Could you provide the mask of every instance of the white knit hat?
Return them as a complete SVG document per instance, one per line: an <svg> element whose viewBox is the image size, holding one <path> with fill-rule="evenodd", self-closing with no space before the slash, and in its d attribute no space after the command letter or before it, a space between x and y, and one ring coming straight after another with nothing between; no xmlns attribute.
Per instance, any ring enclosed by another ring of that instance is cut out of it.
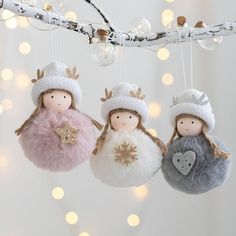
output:
<svg viewBox="0 0 236 236"><path fill-rule="evenodd" d="M173 105L171 106L169 115L170 117L170 121L173 127L175 127L176 123L176 117L179 115L184 114L188 114L196 116L200 118L206 122L208 126L207 128L210 132L213 128L214 130L215 123L215 119L214 114L213 114L211 105L206 94L197 90L193 89L188 89L190 90L186 90L178 97L174 97L173 100Z"/></svg>
<svg viewBox="0 0 236 236"><path fill-rule="evenodd" d="M78 74L76 74L76 67L70 69L64 64L60 62L53 62L48 65L40 71L38 69L38 78L37 80L33 80L31 81L35 83L34 84L31 94L34 104L37 106L40 95L50 89L62 89L68 91L72 93L75 104L79 103L81 99L81 90L79 84L76 80L77 78L78 80Z"/></svg>
<svg viewBox="0 0 236 236"><path fill-rule="evenodd" d="M104 120L106 121L109 113L113 110L121 108L130 110L135 111L141 116L143 122L146 122L148 114L148 111L146 103L143 100L145 96L142 94L141 89L136 85L123 82L120 83L120 84L112 88L112 89L109 93L106 89L106 98L101 99L104 103L102 107L101 113Z"/></svg>

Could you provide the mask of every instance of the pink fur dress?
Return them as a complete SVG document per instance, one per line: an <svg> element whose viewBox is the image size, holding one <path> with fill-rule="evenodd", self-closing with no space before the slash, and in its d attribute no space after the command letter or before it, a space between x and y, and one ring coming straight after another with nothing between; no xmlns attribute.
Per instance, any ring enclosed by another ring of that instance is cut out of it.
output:
<svg viewBox="0 0 236 236"><path fill-rule="evenodd" d="M30 126L24 129L20 137L20 143L24 151L26 157L38 167L52 171L69 171L90 157L95 147L96 141L95 131L90 117L76 110L70 109L63 113L53 111L43 108L32 122Z"/></svg>

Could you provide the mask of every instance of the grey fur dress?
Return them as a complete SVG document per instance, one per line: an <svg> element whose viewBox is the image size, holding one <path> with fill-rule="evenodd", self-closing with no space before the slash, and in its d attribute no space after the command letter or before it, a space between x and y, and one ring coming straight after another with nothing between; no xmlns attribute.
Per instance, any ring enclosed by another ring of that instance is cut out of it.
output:
<svg viewBox="0 0 236 236"><path fill-rule="evenodd" d="M176 189L186 193L193 194L198 194L206 192L214 188L223 184L228 177L230 172L232 159L230 156L228 159L218 158L214 158L213 151L204 135L200 135L198 136L189 136L181 137L172 142L168 147L168 151L167 156L163 157L162 164L162 171L164 176L166 180L170 185ZM218 139L214 137L215 142L222 150L227 152L229 151L223 143Z"/></svg>

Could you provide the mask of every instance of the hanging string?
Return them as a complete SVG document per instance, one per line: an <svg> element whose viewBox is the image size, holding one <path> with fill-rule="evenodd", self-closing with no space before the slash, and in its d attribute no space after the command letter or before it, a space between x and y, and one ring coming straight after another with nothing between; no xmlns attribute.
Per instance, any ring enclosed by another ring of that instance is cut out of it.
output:
<svg viewBox="0 0 236 236"><path fill-rule="evenodd" d="M191 77L190 75L191 81L190 88L193 89L194 87L193 72L193 43L191 33L191 28L190 30L190 63Z"/></svg>
<svg viewBox="0 0 236 236"><path fill-rule="evenodd" d="M181 56L182 67L183 71L183 75L185 90L187 89L187 83L186 78L185 67L184 58L183 51L183 47L181 39L181 35L179 30L177 26L177 30L179 37L179 41Z"/></svg>

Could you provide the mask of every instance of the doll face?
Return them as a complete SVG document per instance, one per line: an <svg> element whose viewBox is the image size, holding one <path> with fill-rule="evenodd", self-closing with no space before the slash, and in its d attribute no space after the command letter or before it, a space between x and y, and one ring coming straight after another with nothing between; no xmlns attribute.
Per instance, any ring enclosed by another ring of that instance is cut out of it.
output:
<svg viewBox="0 0 236 236"><path fill-rule="evenodd" d="M183 136L196 136L201 134L202 133L204 124L200 120L193 117L185 117L178 119L177 124L177 129L180 135Z"/></svg>
<svg viewBox="0 0 236 236"><path fill-rule="evenodd" d="M130 112L126 111L128 112L117 112L111 115L111 126L117 131L131 131L137 128L137 126L139 122L139 117Z"/></svg>
<svg viewBox="0 0 236 236"><path fill-rule="evenodd" d="M64 91L58 90L53 90L53 91L44 95L43 96L43 103L44 107L53 111L58 112L63 112L69 109L71 105L72 101L72 98L70 94Z"/></svg>

